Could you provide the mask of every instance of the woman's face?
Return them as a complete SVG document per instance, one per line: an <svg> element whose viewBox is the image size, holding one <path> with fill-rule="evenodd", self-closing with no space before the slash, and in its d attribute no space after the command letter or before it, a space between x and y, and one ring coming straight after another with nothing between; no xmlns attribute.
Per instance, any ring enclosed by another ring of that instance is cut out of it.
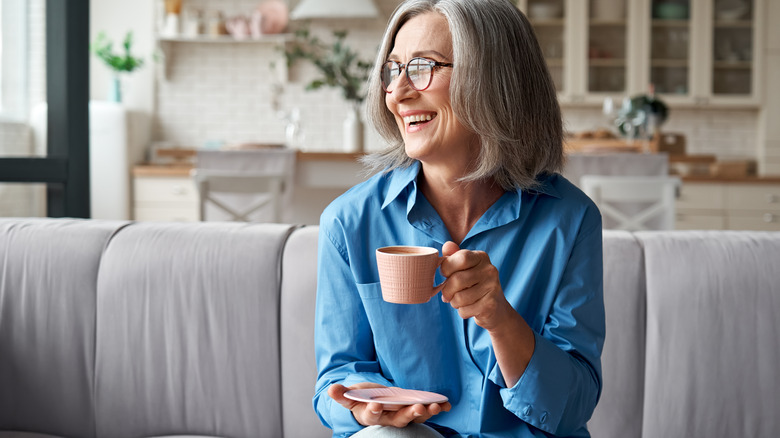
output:
<svg viewBox="0 0 780 438"><path fill-rule="evenodd" d="M405 70L398 79L393 92L386 95L386 105L393 114L404 140L407 155L424 163L435 164L446 164L450 162L457 166L462 166L475 158L477 141L474 133L466 129L456 117L451 106L450 95L450 80L452 73L452 67L435 67L430 87L420 92L411 87L406 78ZM432 12L413 17L399 29L388 59L404 65L417 56L440 62L453 63L453 53L452 40L447 20L441 14ZM414 121L421 116L423 121Z"/></svg>

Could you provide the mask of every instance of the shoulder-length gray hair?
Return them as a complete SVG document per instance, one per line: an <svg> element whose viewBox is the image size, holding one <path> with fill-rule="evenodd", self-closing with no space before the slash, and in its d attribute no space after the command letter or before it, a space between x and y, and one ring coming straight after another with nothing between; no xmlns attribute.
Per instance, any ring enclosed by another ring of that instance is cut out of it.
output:
<svg viewBox="0 0 780 438"><path fill-rule="evenodd" d="M563 163L563 127L555 87L532 27L524 15L508 0L405 0L395 11L385 32L368 85L367 104L367 119L390 145L386 150L367 156L363 161L374 170L408 167L415 161L406 155L402 138L392 114L385 105L386 94L380 86L380 70L393 48L398 30L413 17L429 12L441 13L448 21L453 42L454 66L451 81L450 97L454 113L462 123L480 137L481 149L478 161L463 181L492 178L506 190L535 187L537 175L559 171Z"/></svg>

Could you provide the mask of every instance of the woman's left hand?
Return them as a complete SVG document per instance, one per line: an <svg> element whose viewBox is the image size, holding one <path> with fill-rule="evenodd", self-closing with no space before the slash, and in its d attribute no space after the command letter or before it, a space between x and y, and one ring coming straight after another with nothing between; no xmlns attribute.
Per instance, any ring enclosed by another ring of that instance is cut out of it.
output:
<svg viewBox="0 0 780 438"><path fill-rule="evenodd" d="M500 282L497 268L491 263L488 255L483 251L462 250L453 241L445 242L441 253L446 257L440 267L441 274L447 279L442 290L442 300L458 310L459 314L463 319L474 318L476 324L490 331L512 317L514 310L505 297Z"/></svg>

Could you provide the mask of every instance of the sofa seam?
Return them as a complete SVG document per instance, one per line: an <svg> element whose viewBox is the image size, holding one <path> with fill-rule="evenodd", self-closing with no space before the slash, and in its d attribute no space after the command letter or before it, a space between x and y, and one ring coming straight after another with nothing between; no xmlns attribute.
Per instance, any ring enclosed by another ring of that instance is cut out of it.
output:
<svg viewBox="0 0 780 438"><path fill-rule="evenodd" d="M97 273L95 280L95 309L93 317L94 331L92 347L92 374L91 378L92 382L92 404L91 409L93 416L93 437L99 438L97 425L98 421L97 402L97 352L98 326L98 320L99 280L102 270L105 254L111 242L113 241L117 234L126 228L137 223L136 221L126 221L112 231L106 239L100 253L100 258L98 262Z"/></svg>
<svg viewBox="0 0 780 438"><path fill-rule="evenodd" d="M283 371L282 356L282 302L283 276L283 263L287 245L289 240L293 233L306 227L304 224L295 224L290 226L281 241L277 259L277 276L278 280L277 289L277 307L276 311L277 317L277 360L279 372L279 392L278 396L280 413L279 421L281 436L285 436L284 423L284 404L282 400L284 393L282 385L282 375Z"/></svg>

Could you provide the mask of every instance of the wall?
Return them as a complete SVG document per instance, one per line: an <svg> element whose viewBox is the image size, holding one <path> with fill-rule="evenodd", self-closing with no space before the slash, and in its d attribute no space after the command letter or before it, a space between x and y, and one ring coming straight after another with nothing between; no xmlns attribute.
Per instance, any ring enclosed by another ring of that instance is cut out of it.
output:
<svg viewBox="0 0 780 438"><path fill-rule="evenodd" d="M210 140L236 143L250 141L283 142L284 125L273 105L271 87L278 76L269 68L269 59L279 59L272 46L233 44L214 46L203 44L181 44L170 53L171 70L167 80L159 73L163 64L151 60L157 46L154 37L156 0L91 0L91 39L102 29L118 44L127 30L133 30L135 38L134 51L148 60L146 66L126 78L125 106L154 115L151 135L154 140L169 140L186 146L201 146ZM760 167L765 173L780 174L780 108L778 83L772 79L780 76L780 31L772 23L780 19L780 2L768 0L765 18L768 31L764 80L767 99L763 111L713 110L709 111L673 109L665 130L686 133L690 153L714 153L725 158L759 157ZM303 84L312 71L301 68L292 70L280 100L282 110L301 108L308 150L339 150L341 146L341 124L347 109L336 90L305 92ZM349 42L369 58L373 56L386 20L398 4L398 0L376 0L384 18L362 22L340 21L317 22L312 29L325 37L331 29L350 28ZM30 98L33 103L45 100L44 59L43 0L31 0L31 22L36 24L30 46ZM31 154L30 146L22 143L30 136L23 124L0 123L0 155ZM569 130L590 129L603 122L598 109L564 108L564 116ZM248 13L259 0L183 0L191 5L222 10L229 14ZM107 98L110 71L93 56L90 70L92 99ZM369 131L368 150L380 148L382 143ZM298 1L288 0L292 7Z"/></svg>
<svg viewBox="0 0 780 438"><path fill-rule="evenodd" d="M227 44L218 46L203 44L176 44L171 51L171 68L169 77L158 82L157 106L158 112L153 137L159 140L169 140L187 146L200 146L212 142L241 143L254 141L280 143L284 142L284 123L272 105L272 84L280 76L269 67L270 61L280 62L279 54L272 45ZM669 122L663 127L665 131L685 133L688 141L688 152L698 154L715 154L723 159L756 158L759 154L759 112L755 110L709 110L673 109ZM306 136L306 150L341 150L341 125L346 113L346 106L336 90L309 92L303 90L304 80L311 77L311 70L299 68L291 71L281 99L282 109L300 108ZM385 18L362 23L351 21L316 22L312 29L326 38L330 29L349 28L351 44L369 59L373 56L385 23ZM591 129L604 123L598 108L575 108L563 108L567 128L572 131ZM229 15L250 11L255 2L251 0L188 0L195 7L223 9ZM385 17L389 17L399 0L378 0L377 4ZM369 133L367 142L369 151L381 148L381 140Z"/></svg>
<svg viewBox="0 0 780 438"><path fill-rule="evenodd" d="M764 19L766 20L765 27L768 31L765 58L766 71L764 77L764 87L767 97L762 111L759 125L760 139L759 143L760 167L761 173L780 175L780 122L780 82L776 79L780 78L780 28L776 25L777 19L780 15L780 1L769 1L767 6L769 10Z"/></svg>

